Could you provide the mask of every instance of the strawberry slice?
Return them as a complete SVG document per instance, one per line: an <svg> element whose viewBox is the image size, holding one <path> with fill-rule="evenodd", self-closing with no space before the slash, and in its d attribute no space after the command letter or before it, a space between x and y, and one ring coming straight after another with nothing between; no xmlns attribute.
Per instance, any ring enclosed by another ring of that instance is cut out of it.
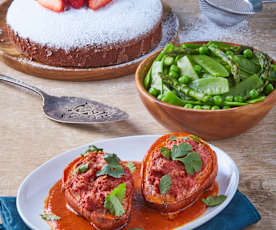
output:
<svg viewBox="0 0 276 230"><path fill-rule="evenodd" d="M68 2L73 8L78 9L82 7L85 1L86 0L68 0Z"/></svg>
<svg viewBox="0 0 276 230"><path fill-rule="evenodd" d="M50 10L57 12L63 12L65 8L65 1L63 0L37 0L38 3L44 7Z"/></svg>
<svg viewBox="0 0 276 230"><path fill-rule="evenodd" d="M89 6L92 10L96 10L104 6L112 1L113 0L88 0L89 2Z"/></svg>

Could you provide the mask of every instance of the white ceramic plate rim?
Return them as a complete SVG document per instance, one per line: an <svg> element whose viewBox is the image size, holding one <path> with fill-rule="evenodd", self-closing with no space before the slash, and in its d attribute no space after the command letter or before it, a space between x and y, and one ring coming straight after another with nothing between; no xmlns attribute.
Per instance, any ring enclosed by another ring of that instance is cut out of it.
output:
<svg viewBox="0 0 276 230"><path fill-rule="evenodd" d="M46 162L29 174L24 180L18 189L16 206L20 216L27 225L32 229L36 230L40 230L33 225L31 220L29 220L25 217L23 208L22 197L24 193L25 186L29 180L31 180L33 176L37 173L42 169L46 167L50 164L74 152L81 153L80 149L84 149L88 147L88 146L92 144L100 146L106 143L114 141L128 140L140 138L153 139L157 139L162 135L140 135L138 136L130 136L115 138L107 139L100 141L93 142L85 145L80 146L60 154ZM239 181L239 172L237 167L235 163L228 154L227 154L222 150L209 143L210 147L217 153L222 154L227 160L231 166L233 171L232 177L234 177L233 181L229 184L225 193L227 195L227 199L220 205L218 206L212 211L207 214L206 213L191 222L188 223L183 226L177 228L177 230L189 230L198 227L203 224L207 222L213 218L223 210L230 202L235 194L236 193ZM44 199L42 202L44 205Z"/></svg>

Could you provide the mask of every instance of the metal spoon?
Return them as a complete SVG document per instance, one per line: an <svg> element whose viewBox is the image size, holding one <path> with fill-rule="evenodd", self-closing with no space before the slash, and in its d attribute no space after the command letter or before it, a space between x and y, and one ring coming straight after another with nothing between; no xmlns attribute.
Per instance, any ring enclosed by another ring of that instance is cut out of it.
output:
<svg viewBox="0 0 276 230"><path fill-rule="evenodd" d="M120 109L103 104L98 102L76 97L70 97L64 96L60 97L52 96L47 94L41 90L33 86L27 84L21 81L6 76L0 75L0 80L2 80L31 90L40 95L43 100L43 108L44 112L48 118L58 122L67 123L89 124L96 123L103 123L119 121L128 119L128 114Z"/></svg>
<svg viewBox="0 0 276 230"><path fill-rule="evenodd" d="M272 2L276 3L276 0L221 0L199 0L200 7L202 11L209 19L215 23L220 26L226 27L235 25L244 20L249 16L261 11L264 3L272 3Z"/></svg>

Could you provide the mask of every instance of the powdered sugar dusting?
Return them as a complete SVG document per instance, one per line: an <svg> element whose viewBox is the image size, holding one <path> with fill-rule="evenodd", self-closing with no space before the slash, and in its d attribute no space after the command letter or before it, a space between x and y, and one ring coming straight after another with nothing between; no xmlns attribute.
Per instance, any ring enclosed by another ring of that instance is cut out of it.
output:
<svg viewBox="0 0 276 230"><path fill-rule="evenodd" d="M253 33L248 26L248 22L249 21L245 20L235 26L229 27L224 28L217 25L212 22L203 14L200 14L195 17L185 17L183 20L185 24L179 33L179 37L181 42L210 40L223 41L230 41L245 44L248 40L247 38Z"/></svg>
<svg viewBox="0 0 276 230"><path fill-rule="evenodd" d="M72 48L83 47L90 45L98 46L131 40L148 33L159 21L162 15L162 5L160 0L114 0L105 7L95 11L85 7L77 10L70 7L66 12L59 13L53 12L40 6L35 0L14 0L9 9L7 15L7 24L24 39L29 38L31 41L54 48L61 48L67 50Z"/></svg>

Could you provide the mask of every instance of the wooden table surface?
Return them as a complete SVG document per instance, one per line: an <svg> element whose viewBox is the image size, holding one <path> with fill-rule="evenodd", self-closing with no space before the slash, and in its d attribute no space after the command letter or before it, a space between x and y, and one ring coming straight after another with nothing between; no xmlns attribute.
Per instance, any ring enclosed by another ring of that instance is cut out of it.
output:
<svg viewBox="0 0 276 230"><path fill-rule="evenodd" d="M149 134L164 134L169 132L155 121L145 109L137 94L134 81L134 75L127 76L112 80L93 82L67 82L35 78L16 71L0 62L0 73L17 78L39 87L49 93L57 96L66 95L85 97L118 107L130 113L130 119L125 122L88 126L59 124L47 119L42 113L42 102L38 96L29 94L15 88L2 83L0 85L0 104L1 108L0 117L0 195L16 195L18 187L24 178L32 171L51 158L65 151L93 141L122 136ZM259 229L266 230L276 229L276 107L271 111L257 126L237 137L211 142L225 151L234 159L240 169L240 179L239 188L254 204L262 215L262 220L257 224L246 229L255 230ZM263 12L249 19L249 28L251 32L242 37L243 41L264 51L276 59L276 4L265 5ZM187 26L187 20L191 21L192 17L198 17L199 9L196 0L167 0L169 5L176 11L180 18L181 24L181 30L185 30ZM224 39L236 42L235 32ZM185 31L180 36L181 41L185 41Z"/></svg>

